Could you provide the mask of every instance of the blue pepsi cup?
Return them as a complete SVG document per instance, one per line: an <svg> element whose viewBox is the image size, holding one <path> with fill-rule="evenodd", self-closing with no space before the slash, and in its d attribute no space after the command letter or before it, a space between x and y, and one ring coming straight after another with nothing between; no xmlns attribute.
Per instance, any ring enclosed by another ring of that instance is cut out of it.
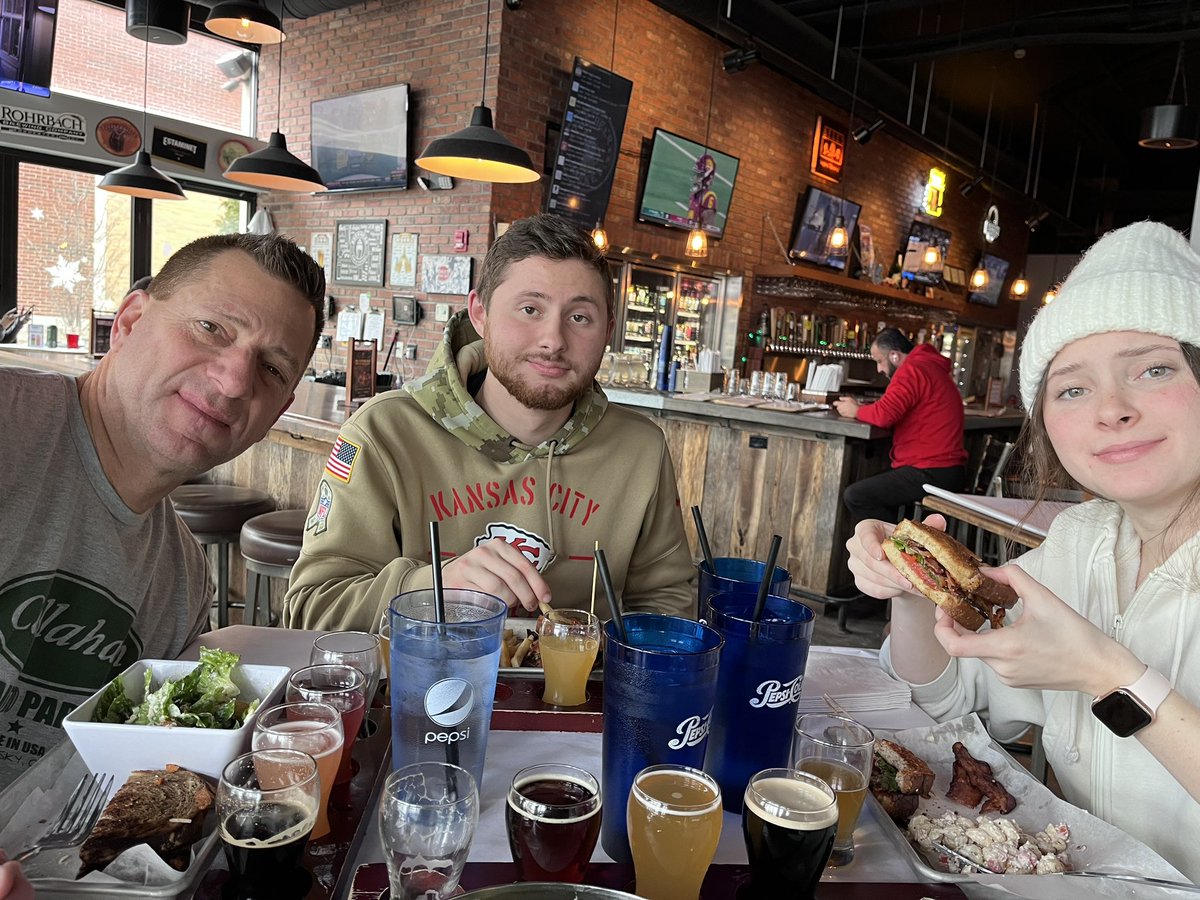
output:
<svg viewBox="0 0 1200 900"><path fill-rule="evenodd" d="M716 693L722 638L713 628L692 620L657 614L637 614L624 616L626 640L619 640L613 621L605 624L603 700L602 783L604 794L601 836L602 848L617 862L631 862L626 819L627 801L636 774L647 766L667 763L701 768Z"/></svg>
<svg viewBox="0 0 1200 900"><path fill-rule="evenodd" d="M814 612L805 605L782 596L769 596L757 626L751 621L757 597L746 593L728 592L714 594L704 607L704 619L725 639L704 769L719 783L726 811L741 812L745 789L751 777L760 770L788 766L793 731L814 624Z"/></svg>
<svg viewBox="0 0 1200 900"><path fill-rule="evenodd" d="M750 593L756 596L766 568L765 562L751 559L718 557L714 559L715 573L709 569L707 562L702 559L699 564L698 593L698 609L704 611L709 597L716 593L725 592ZM775 566L769 590L769 594L787 597L790 590L790 574L784 567Z"/></svg>
<svg viewBox="0 0 1200 900"><path fill-rule="evenodd" d="M470 590L448 589L443 592L446 622L437 622L434 591L420 590L397 595L390 604L391 658L390 684L393 770L417 762L440 762L459 766L470 772L479 786L483 783L484 761L493 705L507 605L494 596Z"/></svg>

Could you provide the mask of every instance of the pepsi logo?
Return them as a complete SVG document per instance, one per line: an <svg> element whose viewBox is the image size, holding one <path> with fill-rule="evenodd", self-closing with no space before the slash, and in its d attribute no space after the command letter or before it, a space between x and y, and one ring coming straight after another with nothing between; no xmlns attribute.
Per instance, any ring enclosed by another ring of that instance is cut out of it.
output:
<svg viewBox="0 0 1200 900"><path fill-rule="evenodd" d="M424 698L424 706L427 716L435 723L443 727L455 727L466 719L473 708L474 690L469 682L455 678L447 678L434 683L427 691Z"/></svg>

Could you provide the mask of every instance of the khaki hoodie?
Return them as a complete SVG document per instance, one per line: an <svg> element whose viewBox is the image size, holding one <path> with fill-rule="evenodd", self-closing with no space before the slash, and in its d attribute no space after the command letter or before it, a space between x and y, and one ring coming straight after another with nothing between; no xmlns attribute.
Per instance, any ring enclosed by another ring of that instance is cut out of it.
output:
<svg viewBox="0 0 1200 900"><path fill-rule="evenodd" d="M453 318L425 376L368 401L343 425L306 520L302 552L294 566L284 612L285 625L298 628L375 630L395 594L433 586L428 522L437 520L443 563L495 536L517 546L549 582L555 607L588 607L593 593L594 546L603 548L622 609L696 616L696 593L671 460L660 428L643 416L611 405L597 385L577 401L573 414L556 435L537 446L524 445L505 432L475 402L464 381L486 369L483 347L463 312ZM595 610L603 621L611 612L597 579Z"/></svg>

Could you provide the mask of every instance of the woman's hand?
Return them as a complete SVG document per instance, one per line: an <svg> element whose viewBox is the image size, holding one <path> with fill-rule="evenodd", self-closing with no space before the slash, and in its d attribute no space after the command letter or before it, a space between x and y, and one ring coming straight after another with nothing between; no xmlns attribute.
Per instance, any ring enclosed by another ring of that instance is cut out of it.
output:
<svg viewBox="0 0 1200 900"><path fill-rule="evenodd" d="M1011 586L1021 598L1020 618L1002 628L975 634L959 625L938 608L934 634L949 656L979 658L993 670L1001 682L1012 687L1046 690L1079 691L1094 697L1136 679L1146 667L1129 650L1112 639L1018 566L1011 564L998 569L987 570L986 574L998 582Z"/></svg>
<svg viewBox="0 0 1200 900"><path fill-rule="evenodd" d="M850 557L848 566L855 579L856 587L866 595L879 599L890 599L905 593L915 593L910 582L892 565L883 552L883 542L895 529L895 525L878 520L864 520L857 525L853 534L846 544ZM946 519L937 513L924 519L923 524L942 531L946 528Z"/></svg>
<svg viewBox="0 0 1200 900"><path fill-rule="evenodd" d="M19 863L5 861L7 858L2 850L0 850L0 900L33 900L34 896L33 887L25 875Z"/></svg>

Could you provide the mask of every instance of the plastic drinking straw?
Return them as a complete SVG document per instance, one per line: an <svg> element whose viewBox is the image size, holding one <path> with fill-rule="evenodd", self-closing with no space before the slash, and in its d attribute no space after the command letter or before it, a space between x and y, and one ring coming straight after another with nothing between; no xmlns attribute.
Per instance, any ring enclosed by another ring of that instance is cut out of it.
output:
<svg viewBox="0 0 1200 900"><path fill-rule="evenodd" d="M698 505L693 505L691 509L697 531L699 541L703 556L711 574L715 576L717 575L714 561L703 522L700 509Z"/></svg>
<svg viewBox="0 0 1200 900"><path fill-rule="evenodd" d="M429 523L432 556L433 560L432 578L435 603L435 619L438 624L437 632L439 637L445 639L448 633L445 628L446 616L445 598L442 579L440 543L438 523L432 519ZM446 749L446 760L448 764L457 766L460 762L460 757L456 743L448 743ZM456 792L452 792L452 799L456 798Z"/></svg>
<svg viewBox="0 0 1200 900"><path fill-rule="evenodd" d="M759 589L752 617L753 627L752 631L756 633L758 623L764 610L782 540L780 535L774 534Z"/></svg>
<svg viewBox="0 0 1200 900"><path fill-rule="evenodd" d="M594 559L592 585L591 594L590 613L594 616L594 609L596 593L596 586L598 566L595 554L599 549L598 540L594 542Z"/></svg>
<svg viewBox="0 0 1200 900"><path fill-rule="evenodd" d="M611 578L603 550L597 548L595 554L600 576L610 607L618 639L627 643L626 631L621 611L612 585Z"/></svg>

